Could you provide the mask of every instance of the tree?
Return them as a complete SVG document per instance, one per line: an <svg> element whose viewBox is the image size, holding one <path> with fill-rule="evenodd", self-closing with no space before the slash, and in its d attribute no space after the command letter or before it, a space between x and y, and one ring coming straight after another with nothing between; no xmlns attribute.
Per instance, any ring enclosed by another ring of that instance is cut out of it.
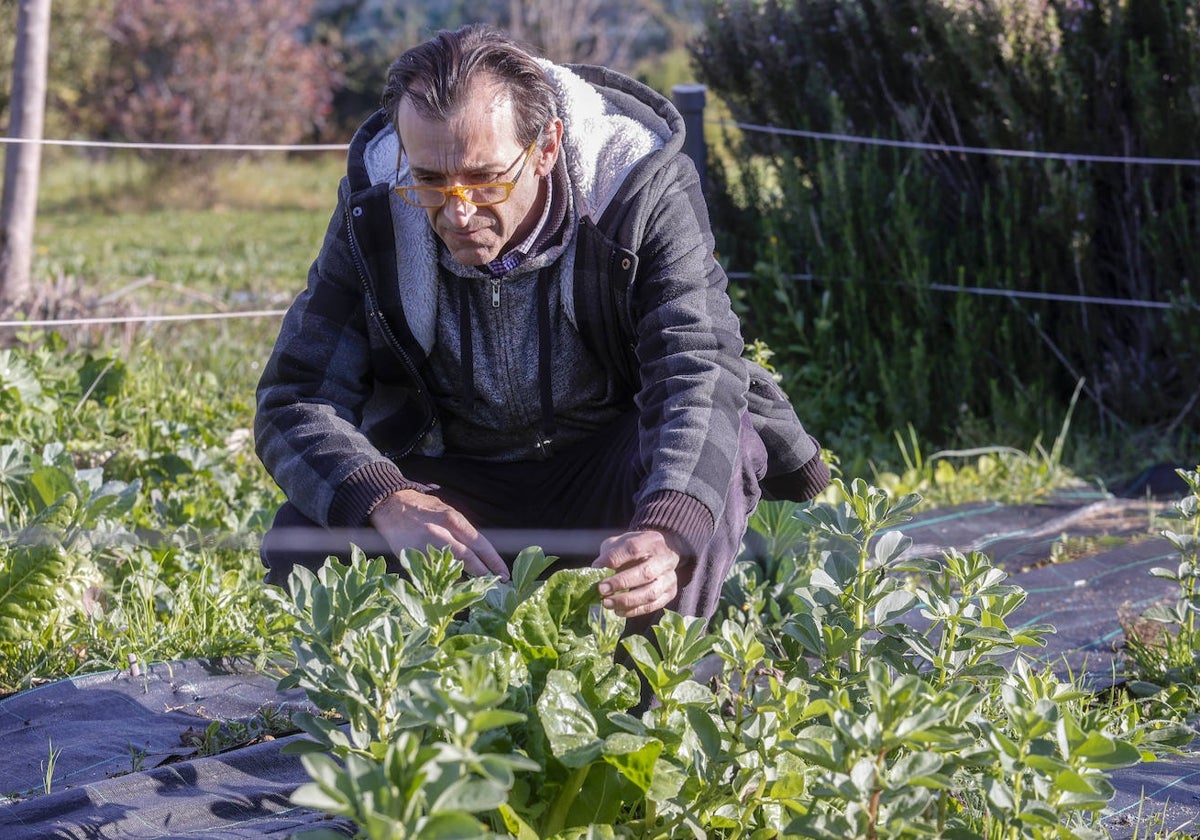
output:
<svg viewBox="0 0 1200 840"><path fill-rule="evenodd" d="M337 119L345 130L351 130L379 107L388 67L400 52L424 40L431 32L456 26L462 22L455 3L444 0L417 2L410 0L316 0L313 15L312 38L326 42L336 51L342 76L342 86L335 92L334 107Z"/></svg>
<svg viewBox="0 0 1200 840"><path fill-rule="evenodd" d="M44 117L51 0L20 0L18 7L17 36L14 54L9 137L35 141L28 143L6 144L3 195L0 201L0 303L14 303L28 298L41 154L41 144Z"/></svg>
<svg viewBox="0 0 1200 840"><path fill-rule="evenodd" d="M107 18L115 0L52 0L50 16L50 45L48 58L44 133L48 137L92 137L97 129L95 113L86 97L94 80L108 65L109 42L98 29L99 22ZM0 28L0 83L0 125L8 125L9 78L7 68L11 67L16 38L15 28L6 25ZM0 21L15 20L18 0L0 0Z"/></svg>
<svg viewBox="0 0 1200 840"><path fill-rule="evenodd" d="M630 68L637 33L650 21L651 15L642 3L617 4L610 0L543 0L533 3L510 0L507 21L509 31L515 38L538 45L543 54L552 61L600 64L625 71ZM618 25L610 19L615 6L625 6Z"/></svg>
<svg viewBox="0 0 1200 840"><path fill-rule="evenodd" d="M332 51L322 43L304 43L303 34L311 13L313 0L204 0L117 0L101 30L111 41L110 62L96 81L91 99L113 138L137 142L292 144L317 134L330 116L333 90L339 82Z"/></svg>

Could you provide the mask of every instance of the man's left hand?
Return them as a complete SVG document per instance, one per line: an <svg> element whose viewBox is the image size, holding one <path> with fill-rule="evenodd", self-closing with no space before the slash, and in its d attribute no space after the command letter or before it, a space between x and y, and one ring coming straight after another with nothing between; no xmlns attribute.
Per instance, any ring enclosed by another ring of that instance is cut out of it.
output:
<svg viewBox="0 0 1200 840"><path fill-rule="evenodd" d="M592 567L613 568L616 573L598 584L603 606L612 609L619 616L630 618L648 614L663 608L676 597L678 590L677 568L680 561L680 555L669 546L663 534L656 531L635 531L608 538L602 544L600 554Z"/></svg>

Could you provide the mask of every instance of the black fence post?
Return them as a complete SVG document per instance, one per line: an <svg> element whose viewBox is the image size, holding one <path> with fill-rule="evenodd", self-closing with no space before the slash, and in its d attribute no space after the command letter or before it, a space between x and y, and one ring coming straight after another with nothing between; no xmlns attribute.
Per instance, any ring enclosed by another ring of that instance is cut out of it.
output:
<svg viewBox="0 0 1200 840"><path fill-rule="evenodd" d="M702 190L707 190L706 163L707 152L703 128L704 111L706 99L706 86L699 84L680 84L674 86L672 90L674 103L682 115L685 125L684 151L693 161L698 171Z"/></svg>

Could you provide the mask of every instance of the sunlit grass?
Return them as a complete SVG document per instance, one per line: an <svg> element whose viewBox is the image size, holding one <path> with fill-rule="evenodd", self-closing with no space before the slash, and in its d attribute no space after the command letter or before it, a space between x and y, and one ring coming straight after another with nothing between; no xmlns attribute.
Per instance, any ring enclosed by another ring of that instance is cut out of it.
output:
<svg viewBox="0 0 1200 840"><path fill-rule="evenodd" d="M341 155L325 154L291 160L281 155L230 161L208 169L175 171L152 166L127 154L99 163L60 150L45 163L36 235L35 276L75 286L86 295L179 309L192 304L207 308L251 305L288 298L301 286L327 226L342 168Z"/></svg>

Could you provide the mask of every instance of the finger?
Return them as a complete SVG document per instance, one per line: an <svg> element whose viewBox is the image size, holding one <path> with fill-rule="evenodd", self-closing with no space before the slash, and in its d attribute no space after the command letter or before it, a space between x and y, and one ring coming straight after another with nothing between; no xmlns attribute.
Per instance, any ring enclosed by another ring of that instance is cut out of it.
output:
<svg viewBox="0 0 1200 840"><path fill-rule="evenodd" d="M447 528L449 535L460 548L453 549L455 554L464 562L464 571L471 576L495 575L502 581L509 581L509 571L507 565L489 541L464 517L458 514ZM468 556L471 561L468 565Z"/></svg>
<svg viewBox="0 0 1200 840"><path fill-rule="evenodd" d="M501 581L508 582L510 575L508 566L488 540L480 534L471 545L476 557L485 570L484 574L495 574Z"/></svg>
<svg viewBox="0 0 1200 840"><path fill-rule="evenodd" d="M667 607L671 602L672 598L664 597L653 602L632 607L615 610L613 612L622 618L630 619L654 613Z"/></svg>
<svg viewBox="0 0 1200 840"><path fill-rule="evenodd" d="M449 537L441 543L463 564L463 573L470 577L477 577L494 575L506 582L509 577L509 572L505 563L486 540L480 537L470 545L454 537Z"/></svg>
<svg viewBox="0 0 1200 840"><path fill-rule="evenodd" d="M627 535L623 534L607 538L602 542L597 558L593 561L592 566L598 568L616 568L612 559L614 553L623 540L627 539Z"/></svg>
<svg viewBox="0 0 1200 840"><path fill-rule="evenodd" d="M634 590L644 587L669 576L673 579L679 562L678 556L673 553L644 558L637 563L621 570L600 583L601 594L615 593L624 590Z"/></svg>
<svg viewBox="0 0 1200 840"><path fill-rule="evenodd" d="M664 608L674 601L677 595L677 578L672 574L646 586L616 594L603 600L602 604L620 616L627 618L648 614Z"/></svg>
<svg viewBox="0 0 1200 840"><path fill-rule="evenodd" d="M452 552L463 564L463 570L465 575L469 577L478 577L487 576L493 574L484 561L480 558L469 548L464 546L457 548L450 547Z"/></svg>
<svg viewBox="0 0 1200 840"><path fill-rule="evenodd" d="M608 553L609 565L615 569L619 569L643 561L648 558L662 553L668 550L660 535L632 536L614 545Z"/></svg>

